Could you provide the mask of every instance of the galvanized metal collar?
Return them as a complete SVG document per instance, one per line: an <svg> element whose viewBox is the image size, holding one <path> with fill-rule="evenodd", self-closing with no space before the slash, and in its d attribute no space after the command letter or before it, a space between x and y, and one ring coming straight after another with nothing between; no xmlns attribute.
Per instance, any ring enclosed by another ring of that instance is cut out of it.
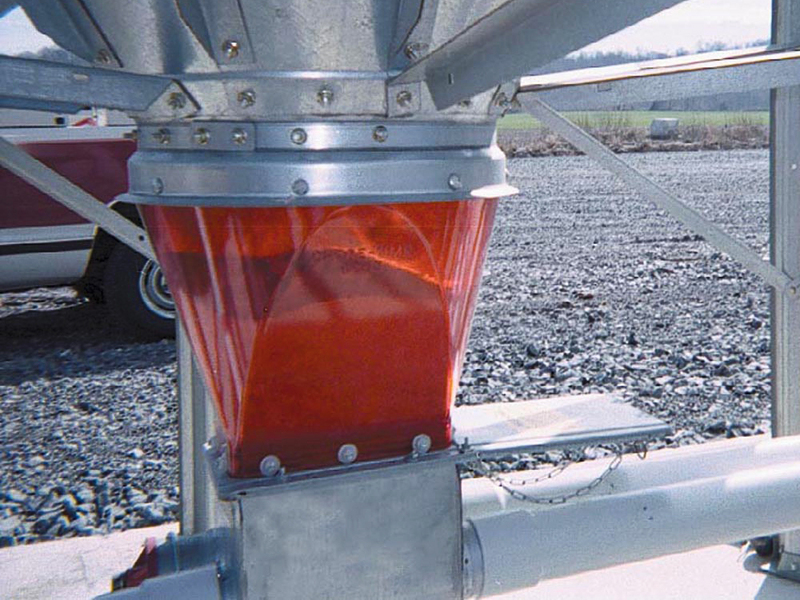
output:
<svg viewBox="0 0 800 600"><path fill-rule="evenodd" d="M472 123L441 121L430 122L389 120L290 122L196 121L189 123L176 122L144 125L139 128L139 149L221 151L284 150L356 150L443 149L486 148L493 143L495 132L495 120L491 118Z"/></svg>
<svg viewBox="0 0 800 600"><path fill-rule="evenodd" d="M430 123L386 121L292 123L196 122L184 125L147 126L141 129L139 150L129 161L130 191L126 201L143 204L208 206L303 206L440 201L508 195L517 191L505 184L505 158L494 142L494 123L486 121L470 124L445 121Z"/></svg>

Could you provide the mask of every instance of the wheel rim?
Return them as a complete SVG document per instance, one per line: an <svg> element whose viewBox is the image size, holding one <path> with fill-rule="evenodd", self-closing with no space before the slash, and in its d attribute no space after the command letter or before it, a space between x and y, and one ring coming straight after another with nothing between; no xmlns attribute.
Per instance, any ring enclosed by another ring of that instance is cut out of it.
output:
<svg viewBox="0 0 800 600"><path fill-rule="evenodd" d="M140 272L139 279L139 289L140 295L144 303L150 311L162 318L167 319L174 319L175 315L175 306L166 281L162 271L158 265L152 260L147 260Z"/></svg>

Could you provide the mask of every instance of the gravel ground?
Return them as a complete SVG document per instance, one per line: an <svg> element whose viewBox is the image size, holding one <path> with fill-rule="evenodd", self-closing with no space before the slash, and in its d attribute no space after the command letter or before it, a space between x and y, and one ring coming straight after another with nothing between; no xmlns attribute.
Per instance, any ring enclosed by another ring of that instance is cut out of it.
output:
<svg viewBox="0 0 800 600"><path fill-rule="evenodd" d="M644 202L584 157L550 157L510 161L510 179L523 193L501 204L457 403L504 401L581 392L614 392L673 425L676 434L655 446L699 443L711 438L754 434L769 429L769 332L768 291L759 281ZM0 295L0 546L155 524L178 517L175 352L173 342L140 343L114 330L101 309L77 298L69 289L58 288ZM768 223L768 153L756 151L639 154L627 158L760 252L766 254ZM503 468L531 466L538 460L514 457Z"/></svg>

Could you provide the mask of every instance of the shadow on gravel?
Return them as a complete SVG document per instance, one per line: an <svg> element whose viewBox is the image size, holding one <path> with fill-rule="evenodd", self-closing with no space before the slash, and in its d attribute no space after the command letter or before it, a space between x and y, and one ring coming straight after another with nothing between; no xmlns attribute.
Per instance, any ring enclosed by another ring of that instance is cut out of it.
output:
<svg viewBox="0 0 800 600"><path fill-rule="evenodd" d="M0 317L0 385L18 386L23 382L41 378L75 377L129 369L138 369L159 366L175 360L174 341L141 340L114 324L104 307L85 302L52 309L33 309Z"/></svg>

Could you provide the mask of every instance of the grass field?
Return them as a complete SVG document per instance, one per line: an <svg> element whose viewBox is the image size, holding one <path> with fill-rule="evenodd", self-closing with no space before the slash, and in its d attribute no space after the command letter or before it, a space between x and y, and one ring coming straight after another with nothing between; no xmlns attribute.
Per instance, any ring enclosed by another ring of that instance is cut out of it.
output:
<svg viewBox="0 0 800 600"><path fill-rule="evenodd" d="M607 112L598 111L594 112L564 112L566 116L583 127L648 127L654 118L678 118L681 125L769 125L769 111L735 112L712 111L706 112L676 111L611 111ZM500 119L498 124L499 130L514 130L540 128L541 124L531 116L526 114L510 114Z"/></svg>

